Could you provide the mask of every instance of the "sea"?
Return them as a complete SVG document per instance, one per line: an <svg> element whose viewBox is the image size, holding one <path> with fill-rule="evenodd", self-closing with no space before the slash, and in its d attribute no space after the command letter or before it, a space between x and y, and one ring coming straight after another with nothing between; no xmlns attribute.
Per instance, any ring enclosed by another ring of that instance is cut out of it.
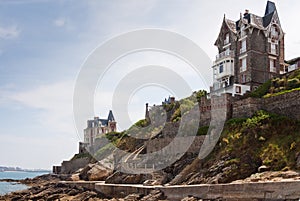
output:
<svg viewBox="0 0 300 201"><path fill-rule="evenodd" d="M0 172L0 179L13 179L17 180L29 178L33 178L44 174L48 174L50 172L34 172L16 171L3 171L5 172ZM28 188L28 186L14 182L0 182L0 195L3 195L12 192L22 190L24 190Z"/></svg>

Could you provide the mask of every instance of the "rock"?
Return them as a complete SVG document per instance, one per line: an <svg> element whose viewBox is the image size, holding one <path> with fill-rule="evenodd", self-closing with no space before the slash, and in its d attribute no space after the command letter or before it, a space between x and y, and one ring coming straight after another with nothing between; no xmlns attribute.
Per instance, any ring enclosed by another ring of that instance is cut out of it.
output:
<svg viewBox="0 0 300 201"><path fill-rule="evenodd" d="M76 174L72 174L70 178L71 181L79 181L80 180L80 176L79 175L81 174L77 173Z"/></svg>
<svg viewBox="0 0 300 201"><path fill-rule="evenodd" d="M296 154L296 165L297 169L300 169L300 152Z"/></svg>
<svg viewBox="0 0 300 201"><path fill-rule="evenodd" d="M117 171L116 172L109 176L105 181L105 183L123 184L141 184L146 181L146 180L151 178L151 176L150 175L138 174L128 174Z"/></svg>
<svg viewBox="0 0 300 201"><path fill-rule="evenodd" d="M181 200L182 201L198 201L198 199L193 197L187 197Z"/></svg>
<svg viewBox="0 0 300 201"><path fill-rule="evenodd" d="M159 190L152 190L149 195L144 196L141 200L142 201L157 201L165 199L165 197L163 193L164 192L162 192Z"/></svg>
<svg viewBox="0 0 300 201"><path fill-rule="evenodd" d="M112 174L112 170L105 167L101 165L97 164L89 164L83 169L79 175L79 178L84 180L91 181L99 181L104 180L109 176Z"/></svg>
<svg viewBox="0 0 300 201"><path fill-rule="evenodd" d="M149 186L162 185L160 184L162 183L157 180L145 180L147 181L143 182L143 185L145 186Z"/></svg>
<svg viewBox="0 0 300 201"><path fill-rule="evenodd" d="M265 172L270 170L270 168L264 165L263 165L259 167L258 170L259 173Z"/></svg>
<svg viewBox="0 0 300 201"><path fill-rule="evenodd" d="M141 195L137 194L131 194L127 196L124 198L124 200L129 201L139 201L141 197Z"/></svg>

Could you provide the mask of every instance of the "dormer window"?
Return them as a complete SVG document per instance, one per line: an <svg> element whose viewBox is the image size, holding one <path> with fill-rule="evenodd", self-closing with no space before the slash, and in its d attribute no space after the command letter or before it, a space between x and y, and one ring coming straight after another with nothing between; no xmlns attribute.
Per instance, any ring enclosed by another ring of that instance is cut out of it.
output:
<svg viewBox="0 0 300 201"><path fill-rule="evenodd" d="M241 37L242 37L246 36L246 32L245 29L246 29L244 24L242 25L240 31L241 29Z"/></svg>
<svg viewBox="0 0 300 201"><path fill-rule="evenodd" d="M224 45L227 45L229 42L229 33L226 33L224 39Z"/></svg>

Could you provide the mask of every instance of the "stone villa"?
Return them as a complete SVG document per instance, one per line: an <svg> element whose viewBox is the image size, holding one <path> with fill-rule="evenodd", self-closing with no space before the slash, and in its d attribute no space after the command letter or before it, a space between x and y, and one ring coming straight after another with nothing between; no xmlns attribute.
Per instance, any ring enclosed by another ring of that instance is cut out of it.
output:
<svg viewBox="0 0 300 201"><path fill-rule="evenodd" d="M213 85L211 88L211 95L219 95L223 93L229 93L242 95L247 91L255 90L260 85L264 83L268 80L274 77L287 72L288 66L285 61L284 33L281 26L275 3L268 0L264 16L260 16L253 14L247 10L241 15L239 20L235 21L230 20L224 17L220 32L215 43L219 52L213 65Z"/></svg>
<svg viewBox="0 0 300 201"><path fill-rule="evenodd" d="M94 117L94 119L92 120L88 120L87 123L87 127L88 128L84 129L84 143L89 146L93 145L96 137L102 134L110 132L114 132L117 131L117 127L116 126L117 122L116 122L112 111L110 109L107 119L101 119L98 117Z"/></svg>

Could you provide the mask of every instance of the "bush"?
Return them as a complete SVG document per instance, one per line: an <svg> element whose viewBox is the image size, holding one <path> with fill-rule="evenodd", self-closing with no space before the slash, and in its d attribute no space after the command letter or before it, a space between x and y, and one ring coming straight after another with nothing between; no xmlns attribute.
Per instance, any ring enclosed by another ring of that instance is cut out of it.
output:
<svg viewBox="0 0 300 201"><path fill-rule="evenodd" d="M260 98L262 97L268 93L271 86L271 80L268 80L268 81L264 83L264 84L260 86L254 91L250 93L250 95L251 97Z"/></svg>
<svg viewBox="0 0 300 201"><path fill-rule="evenodd" d="M280 170L286 166L287 164L287 159L282 149L276 144L269 144L262 152L260 156L263 163L263 165L265 165L271 168L271 170L275 170L276 171Z"/></svg>
<svg viewBox="0 0 300 201"><path fill-rule="evenodd" d="M266 112L262 110L258 111L257 111L255 115L251 118L249 118L242 124L244 128L255 128L261 125L263 120L270 118L270 114L269 114Z"/></svg>
<svg viewBox="0 0 300 201"><path fill-rule="evenodd" d="M287 83L287 89L291 89L300 87L300 82L298 78L291 78L293 79L289 79Z"/></svg>
<svg viewBox="0 0 300 201"><path fill-rule="evenodd" d="M202 126L204 127L199 127L197 134L197 136L205 135L209 134L208 133L209 126Z"/></svg>
<svg viewBox="0 0 300 201"><path fill-rule="evenodd" d="M146 127L150 124L149 123L146 119L142 119L138 121L134 124L134 126L141 127Z"/></svg>
<svg viewBox="0 0 300 201"><path fill-rule="evenodd" d="M200 91L195 92L195 95L198 103L199 102L201 101L201 97L207 96L207 91L203 90L198 90Z"/></svg>

